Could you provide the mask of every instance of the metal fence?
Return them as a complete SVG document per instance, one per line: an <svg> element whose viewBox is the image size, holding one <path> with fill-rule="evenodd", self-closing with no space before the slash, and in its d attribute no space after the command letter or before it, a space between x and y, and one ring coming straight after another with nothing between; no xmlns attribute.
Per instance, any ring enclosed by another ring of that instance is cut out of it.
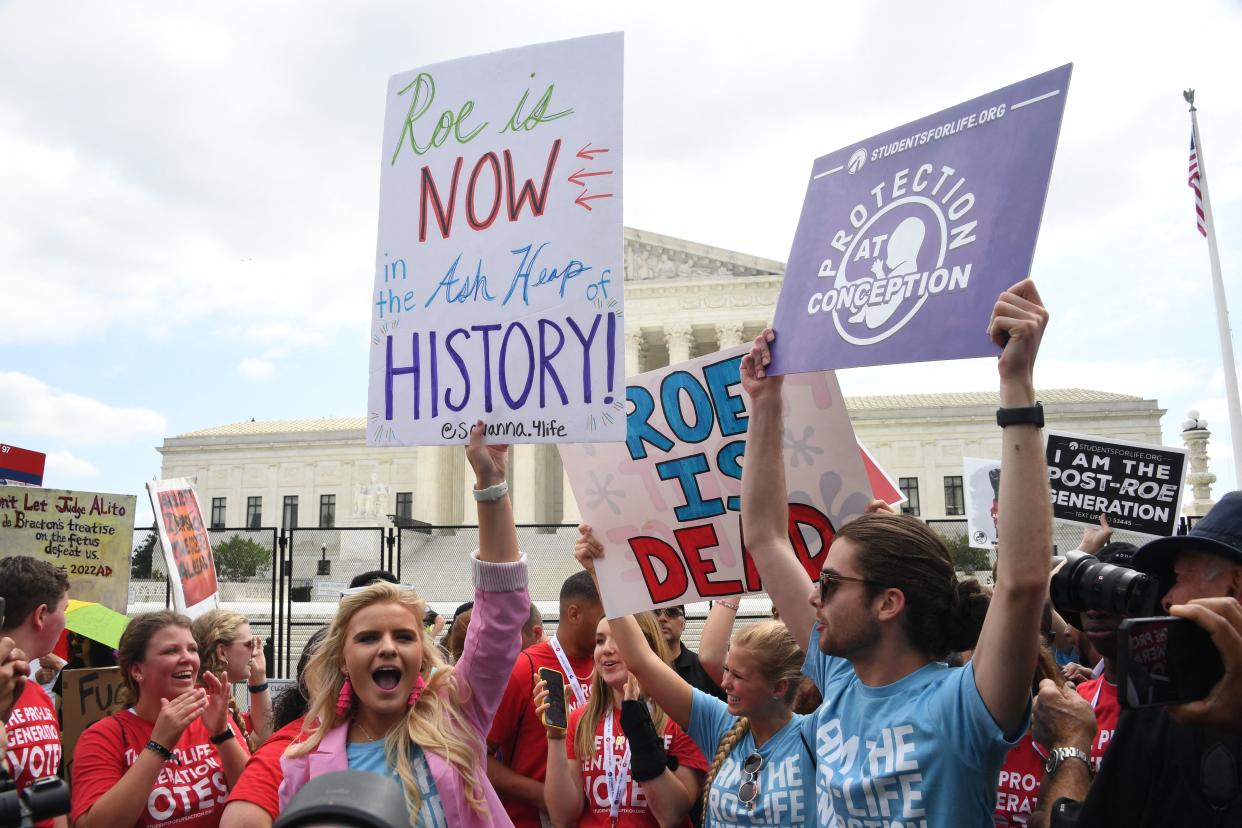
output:
<svg viewBox="0 0 1242 828"><path fill-rule="evenodd" d="M297 528L229 528L209 530L212 547L217 553L222 605L246 615L255 634L264 637L271 678L290 678L307 639L335 615L341 592L357 576L376 569L391 571L402 583L411 584L436 612L450 618L456 606L473 598L469 559L478 542L477 525L431 526L421 524L413 527ZM563 580L579 569L571 554L577 531L574 524L530 524L517 526L519 545L528 558L531 596L544 615L545 632L553 634L557 620L559 591ZM130 613L171 606L166 578L131 581ZM684 639L694 649L709 607L706 602L686 606L687 624ZM1061 553L1077 547L1082 537L1082 527L1054 523L1054 545ZM960 541L967 532L966 519L930 520L926 523L950 541ZM770 604L765 595L745 597L739 619L767 618ZM1143 544L1147 538L1116 530L1114 540ZM1183 518L1178 533L1185 533L1198 518ZM135 532L135 547L140 545L148 533ZM163 569L157 546L154 570Z"/></svg>

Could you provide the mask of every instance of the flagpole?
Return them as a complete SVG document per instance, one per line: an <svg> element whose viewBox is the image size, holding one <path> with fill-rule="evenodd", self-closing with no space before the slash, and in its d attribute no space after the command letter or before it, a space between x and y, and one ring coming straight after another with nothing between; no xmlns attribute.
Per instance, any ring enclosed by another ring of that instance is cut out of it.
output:
<svg viewBox="0 0 1242 828"><path fill-rule="evenodd" d="M1209 193L1209 189L1204 150L1197 124L1197 110L1194 104L1194 90L1186 90L1184 97L1190 105L1190 113L1199 170L1199 186L1203 205L1218 329L1229 411L1230 428L1235 470L1235 487L1242 490L1242 416L1232 340Z"/></svg>

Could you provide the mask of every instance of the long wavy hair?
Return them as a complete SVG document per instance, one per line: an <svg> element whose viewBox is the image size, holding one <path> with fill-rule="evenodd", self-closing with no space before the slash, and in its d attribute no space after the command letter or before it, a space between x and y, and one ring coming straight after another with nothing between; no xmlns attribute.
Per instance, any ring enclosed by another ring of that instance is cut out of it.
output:
<svg viewBox="0 0 1242 828"><path fill-rule="evenodd" d="M417 815L421 809L422 801L410 759L412 748L416 745L443 758L460 774L468 803L479 815L487 815L483 791L483 780L476 772L478 757L486 755L486 745L465 718L462 708L471 691L457 682L453 668L446 664L422 622L427 606L413 591L377 581L360 592L343 597L337 613L322 643L311 657L305 672L310 699L305 721L320 723L306 741L292 745L286 753L290 756L304 755L314 750L328 731L349 721L352 711L343 718L337 714L336 704L345 678L343 669L348 627L356 612L373 604L394 603L408 610L414 618L413 626L418 630L422 647L420 674L427 685L416 705L410 707L402 725L391 728L385 736L385 752L389 765L395 768L401 780L410 814Z"/></svg>
<svg viewBox="0 0 1242 828"><path fill-rule="evenodd" d="M774 685L783 678L789 682L782 701L791 708L801 683L801 669L806 656L783 623L775 619L747 625L735 633L731 640L731 650L744 650L754 659L763 678ZM710 791L724 761L750 728L750 719L743 716L722 737L705 779L702 806L706 815Z"/></svg>
<svg viewBox="0 0 1242 828"><path fill-rule="evenodd" d="M198 617L192 624L192 631L198 647L200 658L200 676L206 672L218 673L226 668L227 664L219 656L216 648L220 645L231 646L236 639L239 628L250 621L247 617L239 613L224 609L214 609Z"/></svg>
<svg viewBox="0 0 1242 828"><path fill-rule="evenodd" d="M574 743L575 751L580 763L585 767L593 761L595 754L595 731L604 717L613 715L613 700L611 691L597 668L593 674L591 692L576 730ZM661 660L667 663L669 659L669 650L658 622L652 612L641 612L633 616L637 622L649 646ZM659 706L653 705L651 710L653 723L657 734L663 734L668 722L667 714ZM644 693L640 698L647 700Z"/></svg>

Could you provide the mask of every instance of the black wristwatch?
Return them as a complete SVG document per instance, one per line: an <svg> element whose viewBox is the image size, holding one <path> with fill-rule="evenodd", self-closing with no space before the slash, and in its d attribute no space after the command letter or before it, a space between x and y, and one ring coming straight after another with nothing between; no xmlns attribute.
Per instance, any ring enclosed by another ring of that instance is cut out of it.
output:
<svg viewBox="0 0 1242 828"><path fill-rule="evenodd" d="M226 730L219 734L211 736L209 740L212 744L219 746L231 739L235 738L235 734L231 727L226 726Z"/></svg>
<svg viewBox="0 0 1242 828"><path fill-rule="evenodd" d="M1034 406L1018 408L998 408L996 412L996 419L998 426L1003 427L1014 425L1033 425L1039 428L1043 428L1045 423L1042 403L1038 400Z"/></svg>

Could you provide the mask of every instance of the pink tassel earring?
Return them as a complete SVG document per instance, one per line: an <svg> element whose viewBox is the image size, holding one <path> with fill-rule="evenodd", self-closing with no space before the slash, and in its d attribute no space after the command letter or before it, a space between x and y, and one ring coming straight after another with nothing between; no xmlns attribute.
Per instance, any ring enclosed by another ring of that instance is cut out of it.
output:
<svg viewBox="0 0 1242 828"><path fill-rule="evenodd" d="M352 685L348 676L346 676L340 691L336 705L336 710L338 717L345 718L350 712L353 702L353 690Z"/></svg>
<svg viewBox="0 0 1242 828"><path fill-rule="evenodd" d="M426 682L423 677L419 675L411 691L407 705L411 707L415 706L423 693L426 686Z"/></svg>

